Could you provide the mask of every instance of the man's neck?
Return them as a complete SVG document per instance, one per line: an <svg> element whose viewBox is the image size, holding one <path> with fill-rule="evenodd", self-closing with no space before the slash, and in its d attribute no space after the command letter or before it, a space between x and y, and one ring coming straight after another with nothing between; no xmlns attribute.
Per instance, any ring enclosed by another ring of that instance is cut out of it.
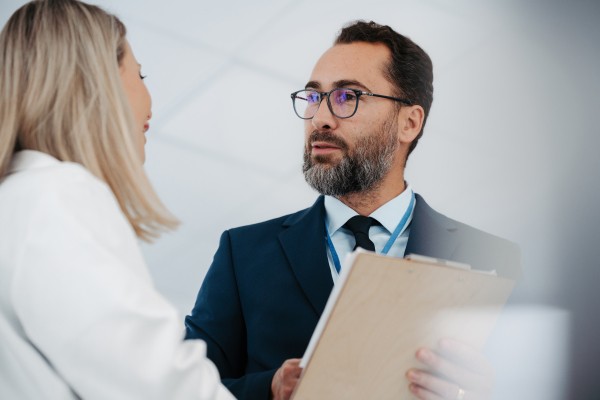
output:
<svg viewBox="0 0 600 400"><path fill-rule="evenodd" d="M402 193L407 188L402 173L399 177L394 174L390 174L382 180L380 185L372 190L338 197L339 200L362 216L368 216L382 206Z"/></svg>

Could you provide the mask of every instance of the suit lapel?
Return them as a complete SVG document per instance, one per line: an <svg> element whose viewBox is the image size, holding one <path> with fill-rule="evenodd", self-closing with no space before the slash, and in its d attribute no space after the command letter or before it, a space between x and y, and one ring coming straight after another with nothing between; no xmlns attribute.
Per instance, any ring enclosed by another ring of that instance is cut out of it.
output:
<svg viewBox="0 0 600 400"><path fill-rule="evenodd" d="M326 253L324 220L325 216L324 197L320 196L311 208L299 213L293 214L284 223L288 228L278 235L281 244L295 276L316 313L321 315L333 287L333 283ZM452 233L457 229L453 222L435 211L417 193L416 198L416 204L405 254L416 254L449 260L459 243L459 239Z"/></svg>
<svg viewBox="0 0 600 400"><path fill-rule="evenodd" d="M283 226L290 226L278 235L281 244L296 277L312 306L320 317L333 287L333 283L326 253L324 220L325 216L324 199L321 195L312 207L308 209L303 213L294 214L285 221Z"/></svg>
<svg viewBox="0 0 600 400"><path fill-rule="evenodd" d="M447 218L431 209L420 195L416 195L416 204L411 225L410 232L405 254L416 254L449 260L457 246L460 240L452 233L457 227Z"/></svg>

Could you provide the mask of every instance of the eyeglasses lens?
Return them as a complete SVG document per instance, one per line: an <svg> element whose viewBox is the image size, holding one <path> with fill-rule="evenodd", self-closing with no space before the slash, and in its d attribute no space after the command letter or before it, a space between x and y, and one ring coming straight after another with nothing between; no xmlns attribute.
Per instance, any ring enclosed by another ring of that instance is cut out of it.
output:
<svg viewBox="0 0 600 400"><path fill-rule="evenodd" d="M319 96L318 92L310 90L305 90L297 93L294 98L294 104L295 110L297 114L300 118L307 119L313 118L318 109L319 105Z"/></svg>
<svg viewBox="0 0 600 400"><path fill-rule="evenodd" d="M333 112L337 117L346 118L352 116L356 110L358 99L354 91L346 89L338 89L331 92L330 101ZM295 111L300 118L307 119L313 118L316 114L320 104L320 96L318 92L311 90L304 90L296 93L294 100Z"/></svg>
<svg viewBox="0 0 600 400"><path fill-rule="evenodd" d="M342 118L349 117L355 112L357 104L357 97L355 93L351 90L345 89L337 89L331 93L330 98L331 105L333 109L334 114Z"/></svg>

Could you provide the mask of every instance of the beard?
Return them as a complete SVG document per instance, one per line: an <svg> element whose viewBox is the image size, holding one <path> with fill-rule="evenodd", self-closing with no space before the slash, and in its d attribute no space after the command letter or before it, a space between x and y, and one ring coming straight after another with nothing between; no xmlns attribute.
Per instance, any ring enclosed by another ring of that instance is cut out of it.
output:
<svg viewBox="0 0 600 400"><path fill-rule="evenodd" d="M370 132L358 140L352 150L343 139L327 131L319 132L313 130L304 151L304 158L303 171L306 182L315 190L321 194L337 197L344 196L355 193L367 193L376 191L393 165L396 151L399 145L397 136L397 116L390 115L387 121L374 132ZM341 149L343 153L342 159L336 163L330 160L331 156L321 155L312 156L310 151L312 144L316 141L325 141L335 145Z"/></svg>

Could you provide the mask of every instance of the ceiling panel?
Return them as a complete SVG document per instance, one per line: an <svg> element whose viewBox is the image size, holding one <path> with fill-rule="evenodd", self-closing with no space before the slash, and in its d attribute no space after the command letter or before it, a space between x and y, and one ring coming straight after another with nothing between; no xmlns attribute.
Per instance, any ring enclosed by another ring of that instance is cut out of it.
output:
<svg viewBox="0 0 600 400"><path fill-rule="evenodd" d="M483 21L448 4L444 7L439 7L420 1L370 1L367 8L361 0L323 2L316 0L307 0L300 3L295 10L279 19L257 36L257 40L240 51L240 57L298 78L305 82L309 77L315 63L324 51L332 45L336 34L344 24L357 19L371 20L383 24L388 24L398 31L408 36L421 46L432 58L436 70L444 67L476 45L497 29L499 23L492 18Z"/></svg>
<svg viewBox="0 0 600 400"><path fill-rule="evenodd" d="M201 49L186 42L182 42L174 38L155 31L144 25L126 21L128 32L128 39L138 62L142 65L142 75L146 76L145 82L153 99L153 109L154 119L151 123L159 123L175 112L182 103L186 104L186 98L202 90L203 86L224 67L229 59Z"/></svg>
<svg viewBox="0 0 600 400"><path fill-rule="evenodd" d="M274 180L238 166L216 159L199 156L196 152L173 146L163 140L154 140L150 132L146 149L146 158L145 169L162 200L186 225L196 226L200 230L210 229L217 222L227 218L231 212L246 205L247 200L263 192L264 188L274 184Z"/></svg>
<svg viewBox="0 0 600 400"><path fill-rule="evenodd" d="M173 0L169 1L155 0L129 0L125 2L118 0L102 0L94 3L101 5L120 16L125 20L137 20L150 26L164 34L182 38L182 40L193 40L201 42L215 50L227 53L233 53L250 41L275 19L279 18L294 9L298 1L266 0L244 1L240 0L218 1L209 2L205 1Z"/></svg>
<svg viewBox="0 0 600 400"><path fill-rule="evenodd" d="M259 174L272 177L282 176L295 165L293 160L297 160L301 157L303 140L303 122L294 114L290 94L296 86L271 79L267 76L239 66L232 66L229 70L215 79L201 91L168 122L161 129L161 134L184 141L224 159L243 166Z"/></svg>

